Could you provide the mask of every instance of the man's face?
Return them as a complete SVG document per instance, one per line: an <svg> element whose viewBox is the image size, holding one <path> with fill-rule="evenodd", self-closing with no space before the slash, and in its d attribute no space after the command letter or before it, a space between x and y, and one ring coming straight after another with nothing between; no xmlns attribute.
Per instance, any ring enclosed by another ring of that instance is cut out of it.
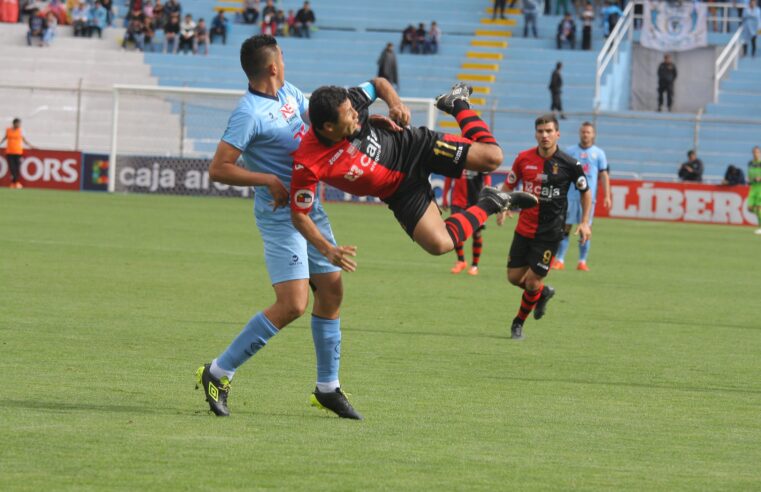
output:
<svg viewBox="0 0 761 492"><path fill-rule="evenodd" d="M13 128L16 129L20 128L21 124L21 122L19 121L14 121L12 124Z"/></svg>
<svg viewBox="0 0 761 492"><path fill-rule="evenodd" d="M664 62L667 63L671 63L671 59L670 55L665 55L664 58Z"/></svg>
<svg viewBox="0 0 761 492"><path fill-rule="evenodd" d="M595 131L593 127L585 125L581 127L579 132L580 138L580 142L583 148L588 148L594 144L595 136Z"/></svg>
<svg viewBox="0 0 761 492"><path fill-rule="evenodd" d="M285 75L285 69L284 58L282 50L278 45L277 50L277 54L275 62L276 66L278 70L278 80L281 87L284 85Z"/></svg>
<svg viewBox="0 0 761 492"><path fill-rule="evenodd" d="M535 136L538 146L544 150L551 150L556 145L560 135L559 131L552 122L538 125L535 130Z"/></svg>
<svg viewBox="0 0 761 492"><path fill-rule="evenodd" d="M755 161L761 161L761 148L757 147L756 146L753 150L753 157Z"/></svg>
<svg viewBox="0 0 761 492"><path fill-rule="evenodd" d="M338 115L337 121L334 125L334 130L337 137L345 138L350 136L357 132L360 127L359 123L358 112L353 107L348 97L344 102L339 105L337 109Z"/></svg>

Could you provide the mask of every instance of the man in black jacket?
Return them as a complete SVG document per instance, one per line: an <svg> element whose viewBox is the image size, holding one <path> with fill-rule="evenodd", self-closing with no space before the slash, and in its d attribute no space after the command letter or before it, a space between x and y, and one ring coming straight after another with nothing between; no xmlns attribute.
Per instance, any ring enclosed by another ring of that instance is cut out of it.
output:
<svg viewBox="0 0 761 492"><path fill-rule="evenodd" d="M677 70L669 54L665 54L663 62L658 66L658 113L662 110L664 92L666 93L667 99L667 107L669 112L671 112L672 108L674 92L674 83L677 76Z"/></svg>
<svg viewBox="0 0 761 492"><path fill-rule="evenodd" d="M678 173L678 177L684 181L701 182L704 167L702 161L697 158L696 150L690 150L687 154L689 160L681 165Z"/></svg>
<svg viewBox="0 0 761 492"><path fill-rule="evenodd" d="M295 32L298 37L304 37L309 38L312 24L316 21L314 11L311 10L310 1L305 1L302 8L298 10L296 17Z"/></svg>
<svg viewBox="0 0 761 492"><path fill-rule="evenodd" d="M552 98L551 111L560 113L560 118L565 120L566 116L563 113L561 96L563 81L560 73L562 68L562 62L557 62L556 68L552 73L549 88Z"/></svg>

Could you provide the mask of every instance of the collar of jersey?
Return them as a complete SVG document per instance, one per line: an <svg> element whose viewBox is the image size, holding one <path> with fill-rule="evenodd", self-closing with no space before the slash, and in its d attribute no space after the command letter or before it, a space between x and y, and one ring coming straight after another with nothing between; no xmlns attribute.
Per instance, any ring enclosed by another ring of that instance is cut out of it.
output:
<svg viewBox="0 0 761 492"><path fill-rule="evenodd" d="M249 92L254 95L273 100L278 101L280 100L277 96L273 96L268 94L257 91L253 89L249 86L247 87Z"/></svg>

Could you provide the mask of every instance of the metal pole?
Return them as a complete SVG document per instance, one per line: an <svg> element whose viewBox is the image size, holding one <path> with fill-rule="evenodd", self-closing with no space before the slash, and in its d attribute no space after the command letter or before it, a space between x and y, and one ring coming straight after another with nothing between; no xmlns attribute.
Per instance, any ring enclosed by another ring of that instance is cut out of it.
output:
<svg viewBox="0 0 761 492"><path fill-rule="evenodd" d="M186 110L185 101L183 97L181 101L180 124L180 133L179 148L180 158L184 157L184 144L185 114Z"/></svg>
<svg viewBox="0 0 761 492"><path fill-rule="evenodd" d="M703 112L703 108L700 108L696 116L694 130L694 134L693 147L697 153L698 151L699 143L699 139L700 125Z"/></svg>
<svg viewBox="0 0 761 492"><path fill-rule="evenodd" d="M81 107L82 91L82 87L83 79L79 78L77 93L77 109L76 118L75 141L75 145L74 147L76 151L80 151L80 139L81 117Z"/></svg>
<svg viewBox="0 0 761 492"><path fill-rule="evenodd" d="M115 192L116 169L117 147L117 134L118 120L119 98L119 94L118 90L115 86L113 89L112 126L112 133L111 146L109 160L108 192Z"/></svg>

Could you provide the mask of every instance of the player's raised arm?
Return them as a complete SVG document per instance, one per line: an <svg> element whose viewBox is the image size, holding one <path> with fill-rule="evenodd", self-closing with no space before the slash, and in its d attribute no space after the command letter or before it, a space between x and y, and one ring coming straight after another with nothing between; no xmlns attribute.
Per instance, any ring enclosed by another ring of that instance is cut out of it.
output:
<svg viewBox="0 0 761 492"><path fill-rule="evenodd" d="M411 114L409 108L403 104L395 89L385 78L377 77L371 81L375 91L375 96L385 102L389 109L389 118L402 126L406 126L410 124L411 118Z"/></svg>

